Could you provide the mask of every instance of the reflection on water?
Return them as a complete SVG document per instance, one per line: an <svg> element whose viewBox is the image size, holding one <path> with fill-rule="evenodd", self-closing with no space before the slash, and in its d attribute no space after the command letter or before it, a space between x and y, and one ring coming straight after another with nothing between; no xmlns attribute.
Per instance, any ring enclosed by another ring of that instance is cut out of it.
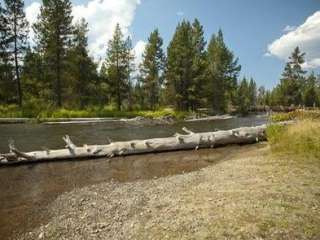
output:
<svg viewBox="0 0 320 240"><path fill-rule="evenodd" d="M115 141L152 138L157 137L166 137L171 136L178 131L184 126L196 132L213 131L217 129L221 130L234 128L240 126L251 126L265 123L267 117L263 116L251 116L251 117L222 120L198 122L190 122L178 123L170 125L152 125L144 126L134 123L117 122L84 124L78 125L79 124L72 125L68 124L64 125L25 124L0 125L0 152L8 152L8 139L13 139L17 147L23 151L41 150L41 148L46 147L51 149L64 147L64 143L62 140L62 136L68 134L76 144L105 144L107 141L107 137Z"/></svg>
<svg viewBox="0 0 320 240"><path fill-rule="evenodd" d="M48 221L49 217L45 211L46 206L60 194L76 187L81 187L113 179L122 182L164 176L197 170L206 166L212 162L226 158L232 153L229 147L227 152L222 149L196 151L167 153L143 155L115 158L110 161L104 159L81 161L70 161L45 163L12 167L0 167L0 233L1 239L6 239L15 234L27 231L39 224ZM170 136L185 126L196 132L212 131L216 129L228 129L240 126L249 126L262 124L267 120L263 117L244 118L207 122L183 123L161 126L144 126L126 123L106 123L79 125L52 125L52 126L36 124L0 125L0 152L5 152L7 148L7 140L12 137L20 149L27 151L39 149L43 146L50 148L59 148L64 147L61 136L69 134L75 143L104 144L107 136L114 140L123 140Z"/></svg>

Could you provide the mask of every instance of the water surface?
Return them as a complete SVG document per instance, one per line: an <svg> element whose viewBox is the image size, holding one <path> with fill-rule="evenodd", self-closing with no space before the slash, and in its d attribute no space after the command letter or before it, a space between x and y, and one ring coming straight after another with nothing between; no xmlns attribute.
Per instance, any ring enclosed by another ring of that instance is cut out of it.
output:
<svg viewBox="0 0 320 240"><path fill-rule="evenodd" d="M54 162L7 167L0 167L0 233L1 239L11 239L14 235L27 232L39 224L45 224L50 218L45 207L60 194L75 188L112 180L124 182L165 176L198 170L226 157L233 153L230 147L227 151L222 148L213 150L207 149L198 151L178 152L121 157L110 160L102 159L78 161L70 161ZM68 133L76 144L105 144L108 137L116 141L170 136L176 132L181 132L183 125L196 132L201 132L235 128L241 126L252 126L266 123L266 118L262 116L252 116L252 117L202 122L177 123L170 125L149 125L145 126L135 123L118 122L76 125L58 125L28 124L0 125L0 152L7 152L8 139L14 139L17 147L23 151L39 150L43 147L52 148L63 148L64 144L61 137Z"/></svg>

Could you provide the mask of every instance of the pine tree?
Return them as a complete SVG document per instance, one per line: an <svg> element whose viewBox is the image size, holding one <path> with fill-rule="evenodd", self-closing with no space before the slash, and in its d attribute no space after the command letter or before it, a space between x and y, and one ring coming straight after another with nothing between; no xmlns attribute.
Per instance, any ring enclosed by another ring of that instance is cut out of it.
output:
<svg viewBox="0 0 320 240"><path fill-rule="evenodd" d="M286 106L294 105L297 106L302 104L302 91L304 84L305 80L305 76L304 76L306 72L302 70L302 64L304 63L304 59L305 53L301 53L299 47L296 47L293 52L291 56L289 57L289 61L286 65L280 81L279 92L280 103Z"/></svg>
<svg viewBox="0 0 320 240"><path fill-rule="evenodd" d="M129 82L128 83L132 69L132 61L133 57L129 45L128 39L124 39L121 29L119 24L117 24L114 32L113 37L108 44L107 54L105 62L106 70L111 92L111 95L114 100L119 111L122 109L123 101L128 98Z"/></svg>
<svg viewBox="0 0 320 240"><path fill-rule="evenodd" d="M26 44L28 32L28 24L25 16L24 9L24 2L21 0L5 0L6 7L6 11L7 19L9 23L8 35L10 40L9 45L10 51L13 55L12 57L14 62L15 76L15 80L17 88L18 104L22 107L22 92L20 76L20 63L24 53L26 49Z"/></svg>
<svg viewBox="0 0 320 240"><path fill-rule="evenodd" d="M45 74L45 70L43 67L43 59L39 53L35 51L28 47L23 61L23 69L21 74L22 84L25 93L24 98L28 100L34 100L46 102L43 100L47 99L50 94L49 86L45 78L44 79Z"/></svg>
<svg viewBox="0 0 320 240"><path fill-rule="evenodd" d="M87 35L88 29L87 24L83 18L75 24L74 38L73 39L72 46L68 53L69 78L74 80L69 84L69 97L74 98L74 105L78 106L82 109L92 101L95 96L95 80L97 79L96 66L92 59L89 56L87 47L88 43Z"/></svg>
<svg viewBox="0 0 320 240"><path fill-rule="evenodd" d="M130 111L132 110L134 97L133 96L133 90L134 88L132 80L132 72L135 71L134 57L132 45L132 41L130 37L128 36L125 42L125 48L124 63L126 67L125 68L126 81L128 86L128 110Z"/></svg>
<svg viewBox="0 0 320 240"><path fill-rule="evenodd" d="M6 11L2 6L0 1L0 59L2 63L5 53L5 51L7 47L8 29L8 20L6 15Z"/></svg>
<svg viewBox="0 0 320 240"><path fill-rule="evenodd" d="M7 10L2 7L0 1L0 103L13 103L15 99L14 100L14 95L13 73L13 69L12 62L10 56L9 45L10 39L9 32L10 28L9 21L7 17Z"/></svg>
<svg viewBox="0 0 320 240"><path fill-rule="evenodd" d="M251 78L249 84L248 89L249 87L249 96L250 106L253 107L257 105L257 87L256 82L252 79L254 78Z"/></svg>
<svg viewBox="0 0 320 240"><path fill-rule="evenodd" d="M186 21L182 21L177 27L174 35L172 40L169 45L168 50L167 56L166 79L166 88L170 102L173 102L177 110L189 110L190 106L190 89L192 78L193 52L192 31L192 27L190 23Z"/></svg>
<svg viewBox="0 0 320 240"><path fill-rule="evenodd" d="M238 59L235 59L233 54L227 47L224 42L223 34L220 29L217 36L213 35L209 43L207 53L208 51L208 88L207 95L213 111L218 112L223 112L227 111L228 104L232 101L237 84L237 80L241 67L238 63Z"/></svg>
<svg viewBox="0 0 320 240"><path fill-rule="evenodd" d="M165 60L165 56L163 52L162 47L163 41L159 34L159 31L156 29L151 33L143 55L143 59L142 63L140 67L140 81L142 85L138 87L140 87L143 89L145 98L145 106L149 109L154 110L159 104L160 91L163 81L163 75Z"/></svg>
<svg viewBox="0 0 320 240"><path fill-rule="evenodd" d="M192 44L193 50L192 75L192 79L190 89L190 102L192 110L194 110L202 105L204 101L204 95L206 79L206 54L205 50L206 42L204 38L204 34L203 27L200 23L198 19L195 19L192 25Z"/></svg>
<svg viewBox="0 0 320 240"><path fill-rule="evenodd" d="M238 111L242 114L247 114L250 108L250 96L249 91L250 93L249 86L247 79L244 77L242 81L239 84L237 92L237 99Z"/></svg>
<svg viewBox="0 0 320 240"><path fill-rule="evenodd" d="M317 90L318 89L316 76L315 76L313 72L312 72L309 77L306 78L305 86L303 92L303 101L305 106L308 107L314 107L319 106L319 96Z"/></svg>
<svg viewBox="0 0 320 240"><path fill-rule="evenodd" d="M50 82L53 89L53 95L55 102L58 107L61 107L63 102L63 87L62 83L67 82L63 75L67 71L65 62L68 48L70 47L71 38L73 33L72 20L72 6L70 0L44 0L40 10L40 14L38 18L38 22L34 25L34 30L36 34L37 42L37 48L43 57L46 71L46 76Z"/></svg>

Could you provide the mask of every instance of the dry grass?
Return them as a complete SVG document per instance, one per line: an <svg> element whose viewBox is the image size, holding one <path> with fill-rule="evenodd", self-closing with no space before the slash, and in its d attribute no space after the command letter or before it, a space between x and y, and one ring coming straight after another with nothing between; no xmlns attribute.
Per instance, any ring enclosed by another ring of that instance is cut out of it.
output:
<svg viewBox="0 0 320 240"><path fill-rule="evenodd" d="M313 120L307 119L299 121L295 124L287 127L272 126L271 125L267 131L269 141L271 145L271 148L274 153L287 154L294 156L297 156L297 159L316 159L320 164L320 120Z"/></svg>

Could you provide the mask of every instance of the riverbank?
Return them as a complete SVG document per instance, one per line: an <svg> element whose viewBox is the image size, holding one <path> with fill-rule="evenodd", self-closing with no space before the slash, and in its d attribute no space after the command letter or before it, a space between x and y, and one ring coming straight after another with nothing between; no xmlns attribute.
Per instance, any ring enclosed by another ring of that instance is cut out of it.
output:
<svg viewBox="0 0 320 240"><path fill-rule="evenodd" d="M237 153L227 159L215 160L208 151L207 159L214 164L199 171L178 175L148 180L140 180L128 183L110 182L99 184L73 190L58 197L46 210L52 217L48 222L21 236L20 239L227 239L319 239L320 235L318 229L320 222L319 212L320 208L320 174L320 165L315 161L297 161L289 156L272 155L268 144L257 144L242 148Z"/></svg>

